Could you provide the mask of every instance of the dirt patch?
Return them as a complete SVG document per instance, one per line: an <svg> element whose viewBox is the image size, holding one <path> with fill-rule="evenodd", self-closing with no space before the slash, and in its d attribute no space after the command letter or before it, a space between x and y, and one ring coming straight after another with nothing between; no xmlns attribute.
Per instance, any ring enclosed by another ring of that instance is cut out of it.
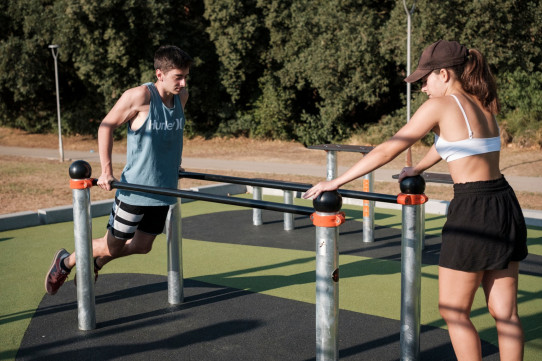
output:
<svg viewBox="0 0 542 361"><path fill-rule="evenodd" d="M0 156L0 214L34 210L65 205L71 203L71 191L68 186L67 163L18 157ZM192 157L269 162L279 162L299 164L318 164L324 167L326 163L326 157L324 151L307 149L299 143L280 141L263 141L244 138L217 138L210 140L196 138L185 140L183 157ZM542 151L508 148L501 152L501 168L505 175L538 177L542 176ZM58 149L58 134L29 134L23 131L0 127L0 145ZM97 151L97 140L88 136L63 137L64 150ZM227 175L256 178L258 177L305 183L316 183L321 178L291 175L275 175L237 172L233 171ZM542 209L542 189L540 193L517 192L522 207L528 209ZM450 200L452 196L451 186L444 186L428 184L426 192L430 199ZM392 194L399 192L396 182L376 182L374 192ZM356 153L342 152L337 156L341 166L351 166L362 157ZM404 165L406 158L402 155L384 167L390 169L401 169ZM109 199L114 196L112 192L98 191L92 192L92 200ZM413 162L420 160L427 151L426 147L417 146L413 148ZM180 188L188 188L209 183L193 180L181 180ZM118 153L126 153L126 142L115 142L114 151ZM445 161L441 162L430 171L447 173ZM355 181L344 188L361 190L361 181ZM120 174L123 165L115 165L115 174ZM91 165L96 171L101 167L97 163ZM193 171L209 172L206 170L189 169Z"/></svg>

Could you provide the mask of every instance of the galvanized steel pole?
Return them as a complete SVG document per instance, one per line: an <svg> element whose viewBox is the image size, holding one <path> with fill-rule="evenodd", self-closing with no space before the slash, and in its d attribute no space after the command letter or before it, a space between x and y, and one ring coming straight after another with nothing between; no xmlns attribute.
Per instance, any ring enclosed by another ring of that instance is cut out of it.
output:
<svg viewBox="0 0 542 361"><path fill-rule="evenodd" d="M295 227L294 222L294 215L291 213L285 213L283 214L284 226L284 230L288 231L293 230L294 230ZM293 191L287 190L285 190L283 194L284 204L292 205L293 203Z"/></svg>
<svg viewBox="0 0 542 361"><path fill-rule="evenodd" d="M262 210L258 208L253 208L253 225L258 226L263 224L262 219ZM254 186L253 187L253 200L260 201L262 200L262 187Z"/></svg>
<svg viewBox="0 0 542 361"><path fill-rule="evenodd" d="M375 201L363 200L363 242L365 243L374 242L374 213ZM363 192L374 192L374 173L372 172L362 177L363 185Z"/></svg>
<svg viewBox="0 0 542 361"><path fill-rule="evenodd" d="M338 192L324 192L312 202L316 212L311 217L316 229L316 361L339 360L338 338L339 308L339 277L338 226L344 222L344 215L340 216L339 211L342 205L342 199Z"/></svg>
<svg viewBox="0 0 542 361"><path fill-rule="evenodd" d="M167 254L168 260L167 264L168 276L168 302L173 305L177 305L182 304L184 298L182 258L182 232L181 203L181 199L177 198L176 204L171 205L166 223L167 243Z"/></svg>
<svg viewBox="0 0 542 361"><path fill-rule="evenodd" d="M69 172L72 181L74 236L75 244L77 281L78 319L78 325L80 330L92 330L96 328L95 306L94 283L92 239L90 204L90 188L92 184L88 185L88 181L91 175L91 169L89 164L83 161L76 161L71 166Z"/></svg>
<svg viewBox="0 0 542 361"><path fill-rule="evenodd" d="M401 322L400 337L401 361L415 361L420 359L421 277L421 263L424 231L424 218L423 205L428 199L423 193L426 186L422 176L405 178L401 183L401 193L398 197L398 203L402 204L402 229L401 252ZM409 184L406 180L410 182L410 189L404 184Z"/></svg>
<svg viewBox="0 0 542 361"><path fill-rule="evenodd" d="M335 179L338 175L338 171L337 152L334 150L327 150L326 153L326 159L327 157L326 166L326 180L330 180Z"/></svg>

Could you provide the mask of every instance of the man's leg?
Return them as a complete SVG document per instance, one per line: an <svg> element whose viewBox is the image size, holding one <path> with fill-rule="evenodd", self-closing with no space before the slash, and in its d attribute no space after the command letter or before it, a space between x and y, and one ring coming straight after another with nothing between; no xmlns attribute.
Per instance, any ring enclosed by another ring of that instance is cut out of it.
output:
<svg viewBox="0 0 542 361"><path fill-rule="evenodd" d="M151 251L155 236L162 232L168 212L169 206L145 207L127 205L116 198L108 225L108 229L104 237L92 240L93 250L95 281L98 272L104 265L113 259L134 254L145 254ZM76 264L75 253L70 254L63 249L56 253L45 281L46 292L53 296L66 280L71 270Z"/></svg>
<svg viewBox="0 0 542 361"><path fill-rule="evenodd" d="M70 254L64 249L62 249L57 252L53 258L53 261L45 279L45 289L48 294L54 295L67 279L71 271L76 264L76 256L75 252ZM110 244L117 249L121 249L127 241L118 239L112 236L108 229L104 237L92 240L93 250L94 265L95 281L97 278L97 273L102 267L96 263L98 257L106 256L110 256L109 245Z"/></svg>
<svg viewBox="0 0 542 361"><path fill-rule="evenodd" d="M95 254L96 264L100 268L102 267L113 259L127 256L135 254L146 254L150 252L154 241L157 236L137 230L133 238L126 241L123 245L119 247L119 243L115 242L114 240L108 239L107 242L109 252L103 252L100 254Z"/></svg>

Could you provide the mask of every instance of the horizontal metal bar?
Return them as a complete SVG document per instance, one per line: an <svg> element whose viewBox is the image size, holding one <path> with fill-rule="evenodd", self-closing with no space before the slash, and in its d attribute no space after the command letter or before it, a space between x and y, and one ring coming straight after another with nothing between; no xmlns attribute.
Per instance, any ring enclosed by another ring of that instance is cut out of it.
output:
<svg viewBox="0 0 542 361"><path fill-rule="evenodd" d="M351 145L331 144L323 144L321 145L307 146L308 149L312 149L330 151L335 151L354 152L358 153L367 154L375 148L372 146L359 146Z"/></svg>
<svg viewBox="0 0 542 361"><path fill-rule="evenodd" d="M179 178L186 178L210 181L238 184L261 187L265 188L280 189L284 190L304 192L313 186L311 184L287 182L281 181L263 179L247 178L236 177L212 174L191 172L179 172Z"/></svg>
<svg viewBox="0 0 542 361"><path fill-rule="evenodd" d="M245 207L261 209L305 215L310 215L314 213L314 209L309 207L290 205L272 202L222 196L198 192L163 188L157 187L133 184L114 181L110 185L114 188L140 192L157 194L176 197L219 203L227 204Z"/></svg>
<svg viewBox="0 0 542 361"><path fill-rule="evenodd" d="M245 178L211 174L191 172L179 172L179 178L186 178L210 181L256 186L266 188L279 189L304 192L311 188L311 184L287 182L281 181L261 179ZM339 189L338 191L341 196L348 198L360 199L364 200L375 201L390 203L397 203L397 196L393 195L346 190Z"/></svg>
<svg viewBox="0 0 542 361"><path fill-rule="evenodd" d="M420 175L424 178L425 182L439 183L444 184L452 184L454 183L452 179L450 174L442 173L431 173L425 172ZM398 179L400 174L391 175L393 179Z"/></svg>
<svg viewBox="0 0 542 361"><path fill-rule="evenodd" d="M393 203L397 204L398 196L396 195L381 194L379 193L366 192L347 190L343 190L339 189L338 191L340 195L346 198L363 199L361 200L375 201L387 203Z"/></svg>

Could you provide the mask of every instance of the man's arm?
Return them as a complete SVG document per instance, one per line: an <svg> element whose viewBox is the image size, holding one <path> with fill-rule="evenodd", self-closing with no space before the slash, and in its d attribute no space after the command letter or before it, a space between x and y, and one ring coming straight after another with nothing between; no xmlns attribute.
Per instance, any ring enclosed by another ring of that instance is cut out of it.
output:
<svg viewBox="0 0 542 361"><path fill-rule="evenodd" d="M112 158L113 138L113 134L115 129L134 118L140 112L145 110L145 105L149 104L150 100L148 93L144 87L140 86L135 88L130 89L125 92L106 116L103 120L98 130L98 146L102 171L97 183L102 189L111 190L110 182L115 180L113 174Z"/></svg>

